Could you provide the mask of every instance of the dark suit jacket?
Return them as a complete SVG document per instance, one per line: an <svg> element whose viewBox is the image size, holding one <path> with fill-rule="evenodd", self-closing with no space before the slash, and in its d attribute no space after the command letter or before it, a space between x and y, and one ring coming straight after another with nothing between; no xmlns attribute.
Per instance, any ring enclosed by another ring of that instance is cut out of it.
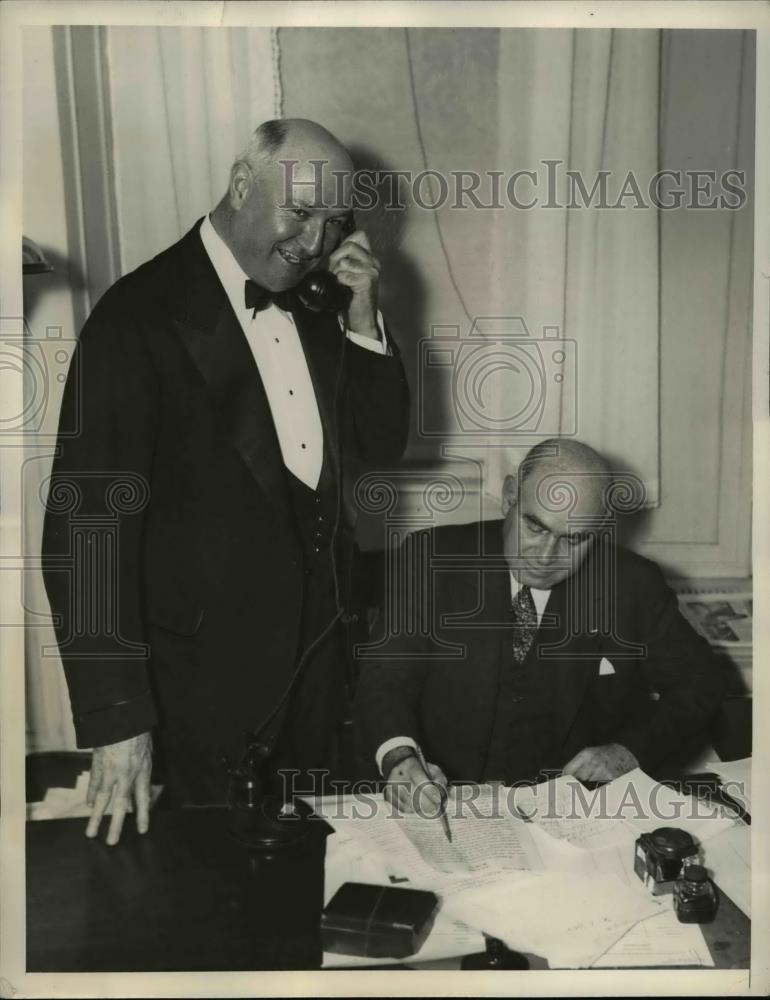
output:
<svg viewBox="0 0 770 1000"><path fill-rule="evenodd" d="M502 554L502 521L443 527L411 537L410 547L430 552L430 571L411 575L412 590L400 585L374 644L363 656L354 714L358 748L364 766L370 769L376 750L386 739L411 735L453 781L507 780L505 775L484 774L502 673L512 665L511 596L509 571ZM554 735L563 765L582 748L612 742L624 744L646 769L670 758L708 725L721 700L722 678L708 644L695 633L679 612L676 598L654 563L612 544L597 542L578 573L552 590L533 648L538 660L555 665ZM599 673L602 657L611 662L615 673Z"/></svg>
<svg viewBox="0 0 770 1000"><path fill-rule="evenodd" d="M81 334L62 403L62 428L79 416L80 436L59 440L44 532L44 571L71 698L79 746L104 745L147 730L158 721L176 727L178 743L216 755L233 750L245 731L258 725L278 701L295 667L300 633L304 572L303 555L278 442L264 389L246 339L199 238L199 223L178 243L117 282L98 303ZM344 513L338 536L343 592L355 517L350 490L362 463L396 461L404 449L408 423L408 390L397 348L386 358L356 346L341 334L335 317L319 317L301 309L294 315L314 384L330 458L343 485Z"/></svg>

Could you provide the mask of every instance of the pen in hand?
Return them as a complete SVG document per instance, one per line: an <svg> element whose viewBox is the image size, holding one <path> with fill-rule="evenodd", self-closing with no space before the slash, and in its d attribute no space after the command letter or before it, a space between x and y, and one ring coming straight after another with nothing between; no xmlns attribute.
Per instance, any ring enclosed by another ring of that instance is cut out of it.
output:
<svg viewBox="0 0 770 1000"><path fill-rule="evenodd" d="M426 760L422 751L419 747L415 747L415 752L423 772L428 782L437 786L440 790L442 801L438 818L440 818L445 835L450 844L452 841L452 836L446 811L447 794L444 788L433 781L428 770L428 766Z"/></svg>

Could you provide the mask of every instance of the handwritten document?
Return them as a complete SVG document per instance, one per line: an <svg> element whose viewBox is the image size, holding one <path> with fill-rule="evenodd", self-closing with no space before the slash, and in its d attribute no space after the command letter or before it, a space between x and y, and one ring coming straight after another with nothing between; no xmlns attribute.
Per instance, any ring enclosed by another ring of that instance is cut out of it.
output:
<svg viewBox="0 0 770 1000"><path fill-rule="evenodd" d="M453 840L448 842L439 819L399 813L379 796L310 801L316 811L330 822L348 853L348 879L385 884L406 884L435 891L442 899L441 920L432 949L420 953L420 958L458 955L459 949L480 950L480 931L502 938L511 948L543 956L552 968L713 964L699 929L672 923L671 896L651 897L633 871L634 843L640 832L667 825L687 829L701 841L705 863L720 886L745 912L750 913L750 828L736 824L708 804L663 787L638 770L591 793L568 775L532 788L502 789L498 786L453 787L446 808ZM465 936L474 934L472 949Z"/></svg>
<svg viewBox="0 0 770 1000"><path fill-rule="evenodd" d="M554 838L583 849L589 850L633 842L636 835L622 817L616 817L606 809L601 797L601 790L590 792L576 779L570 776L561 776L548 782L529 788L517 788L513 793L513 805L531 818L538 828Z"/></svg>
<svg viewBox="0 0 770 1000"><path fill-rule="evenodd" d="M429 888L453 887L459 877L461 884L483 885L486 874L509 870L542 869L542 861L527 823L503 813L479 815L479 809L465 808L451 797L447 807L452 835L451 844L445 836L441 822L436 818L410 814L399 814L384 800L367 800L365 808L353 795L349 801L313 800L313 808L341 834L360 843L381 858L388 875L406 878L416 887Z"/></svg>
<svg viewBox="0 0 770 1000"><path fill-rule="evenodd" d="M445 901L446 913L504 940L508 946L517 950L546 956L552 968L589 966L601 956L637 922L660 911L661 904L643 891L628 888L612 876L588 877L563 873L535 872L516 872L502 877L493 885L468 890Z"/></svg>
<svg viewBox="0 0 770 1000"><path fill-rule="evenodd" d="M609 815L621 817L638 832L651 832L659 827L670 826L685 830L702 842L720 834L734 825L734 820L725 816L721 808L690 795L684 795L656 782L640 769L636 769L602 787L606 809Z"/></svg>
<svg viewBox="0 0 770 1000"><path fill-rule="evenodd" d="M673 908L667 907L663 912L638 922L614 945L593 963L593 968L609 968L657 966L696 966L713 967L714 963L700 927L696 924L683 924L679 922Z"/></svg>
<svg viewBox="0 0 770 1000"><path fill-rule="evenodd" d="M542 869L542 862L531 834L522 820L505 815L475 814L467 810L454 811L451 799L446 812L450 815L451 843L445 837L441 823L435 819L409 814L394 821L400 824L404 833L415 846L425 862L438 870L448 872L484 872L492 869L515 870Z"/></svg>
<svg viewBox="0 0 770 1000"><path fill-rule="evenodd" d="M440 873L423 859L416 847L404 834L398 823L391 818L389 808L383 805L375 814L366 819L339 817L335 810L334 817L324 813L323 808L316 804L313 808L333 826L336 831L359 843L361 850L375 855L383 866L386 875L401 879L407 879L416 887L432 889L440 883Z"/></svg>
<svg viewBox="0 0 770 1000"><path fill-rule="evenodd" d="M639 768L591 792L571 776L562 776L534 787L515 790L515 806L530 816L536 825L551 836L577 847L590 850L629 845L641 832L650 832L662 826L673 826L686 830L702 841L718 835L731 827L734 822L721 808L689 795L684 795L655 781Z"/></svg>

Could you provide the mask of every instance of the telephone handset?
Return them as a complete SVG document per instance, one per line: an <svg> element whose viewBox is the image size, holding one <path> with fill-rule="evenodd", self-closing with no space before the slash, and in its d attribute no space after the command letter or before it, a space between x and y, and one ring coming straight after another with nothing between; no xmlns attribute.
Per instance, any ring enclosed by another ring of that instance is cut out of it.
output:
<svg viewBox="0 0 770 1000"><path fill-rule="evenodd" d="M295 289L297 297L304 307L313 312L319 313L323 312L340 313L347 309L352 299L352 292L350 288L341 284L330 272L323 270L313 270L306 275ZM354 232L356 228L355 219L351 210L342 230L342 241Z"/></svg>

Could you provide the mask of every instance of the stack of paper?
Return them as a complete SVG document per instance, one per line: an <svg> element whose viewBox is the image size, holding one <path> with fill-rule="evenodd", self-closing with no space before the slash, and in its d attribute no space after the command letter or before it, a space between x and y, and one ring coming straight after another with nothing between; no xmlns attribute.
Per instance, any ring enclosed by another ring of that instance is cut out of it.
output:
<svg viewBox="0 0 770 1000"><path fill-rule="evenodd" d="M90 776L90 771L79 774L74 788L48 788L42 801L27 804L27 821L58 819L88 817L91 813L91 809L86 800ZM151 789L151 807L155 803L163 787L153 785ZM111 802L105 811L105 815L111 815L112 807ZM128 812L133 811L133 804L129 802Z"/></svg>
<svg viewBox="0 0 770 1000"><path fill-rule="evenodd" d="M715 963L710 953L700 926L696 924L683 924L679 922L673 909L669 907L659 914L641 921L628 930L626 934L593 964L593 968L613 968L657 966L694 966L713 967Z"/></svg>
<svg viewBox="0 0 770 1000"><path fill-rule="evenodd" d="M621 816L638 832L651 832L659 827L674 827L685 830L702 843L734 826L734 819L726 816L720 806L711 804L695 796L683 795L668 787L657 783L639 768L608 784L600 790L606 793L606 808L609 814Z"/></svg>
<svg viewBox="0 0 770 1000"><path fill-rule="evenodd" d="M366 850L362 842L352 839L346 834L336 832L327 838L326 844L324 878L324 907L345 882L360 882L377 885L391 885L385 866L377 855Z"/></svg>
<svg viewBox="0 0 770 1000"><path fill-rule="evenodd" d="M636 834L623 817L607 807L604 787L590 793L575 777L565 775L533 787L512 789L514 808L528 817L539 829L555 839L575 847L589 850L614 846L633 844Z"/></svg>
<svg viewBox="0 0 770 1000"><path fill-rule="evenodd" d="M357 841L369 854L374 853L381 861L388 876L408 879L413 886L437 891L457 885L485 885L488 876L494 880L502 871L542 869L542 861L528 824L501 811L497 814L483 811L476 802L471 809L451 795L447 809L453 841L447 841L440 820L412 814L401 815L380 797L364 799L352 795L346 803L334 798L311 800L314 810L347 839Z"/></svg>
<svg viewBox="0 0 770 1000"><path fill-rule="evenodd" d="M652 831L660 827L670 826L685 830L702 842L720 834L734 825L734 820L726 816L720 806L710 804L692 795L684 795L653 780L639 768L591 792L574 778L565 775L536 787L515 789L515 804L542 830L551 836L575 846L590 850L632 844L639 833Z"/></svg>
<svg viewBox="0 0 770 1000"><path fill-rule="evenodd" d="M443 901L432 947L422 946L421 959L468 950L481 950L480 931L503 939L511 948L544 957L551 967L713 964L700 929L677 923L670 895L652 898L634 872L634 843L640 833L671 825L686 830L702 843L703 858L720 886L748 913L749 832L703 800L679 794L636 770L592 792L567 775L533 788L502 789L499 785L452 788L446 809L453 840L448 842L439 819L400 814L379 796L311 801L316 811L330 823L349 853L336 878L327 867L327 889L344 879L433 889Z"/></svg>
<svg viewBox="0 0 770 1000"><path fill-rule="evenodd" d="M589 967L638 922L661 911L663 905L647 893L626 886L612 876L589 877L564 873L535 873L513 873L500 878L495 884L467 890L445 900L445 912L502 940L513 949L546 957L551 968Z"/></svg>

